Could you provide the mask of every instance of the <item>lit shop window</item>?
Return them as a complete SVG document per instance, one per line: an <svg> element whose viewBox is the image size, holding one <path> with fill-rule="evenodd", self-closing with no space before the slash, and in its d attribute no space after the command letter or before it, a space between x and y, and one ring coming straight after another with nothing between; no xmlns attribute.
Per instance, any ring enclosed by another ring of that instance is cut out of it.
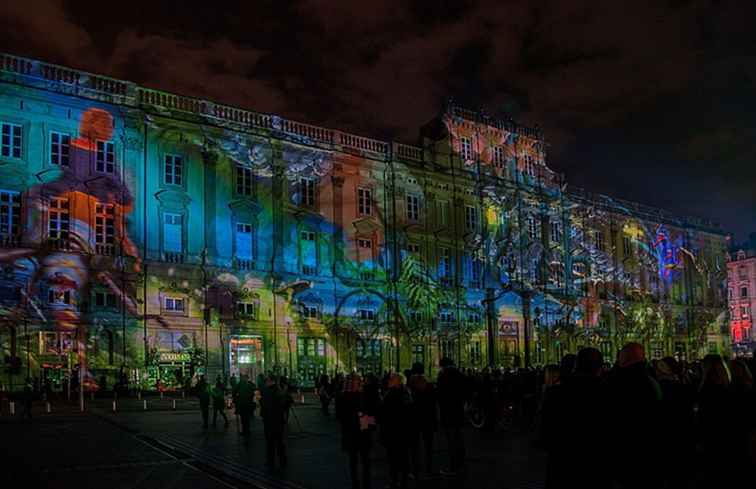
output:
<svg viewBox="0 0 756 489"><path fill-rule="evenodd" d="M11 158L21 158L22 152L22 128L20 125L2 122L0 125L0 156Z"/></svg>
<svg viewBox="0 0 756 489"><path fill-rule="evenodd" d="M181 156L177 155L168 154L165 156L164 175L165 184L181 186L183 182L183 160Z"/></svg>
<svg viewBox="0 0 756 489"><path fill-rule="evenodd" d="M96 141L96 163L95 167L97 172L113 174L115 171L114 143L110 141Z"/></svg>
<svg viewBox="0 0 756 489"><path fill-rule="evenodd" d="M368 216L372 216L372 190L365 188L358 188L358 211L359 215Z"/></svg>
<svg viewBox="0 0 756 489"><path fill-rule="evenodd" d="M50 132L50 164L66 167L70 166L70 136L71 135L59 132Z"/></svg>

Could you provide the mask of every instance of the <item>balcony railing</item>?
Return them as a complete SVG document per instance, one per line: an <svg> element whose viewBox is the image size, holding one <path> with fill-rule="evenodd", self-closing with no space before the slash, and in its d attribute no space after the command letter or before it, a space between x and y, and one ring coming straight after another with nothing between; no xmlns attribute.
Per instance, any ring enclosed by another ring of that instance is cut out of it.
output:
<svg viewBox="0 0 756 489"><path fill-rule="evenodd" d="M241 271L249 271L255 269L255 264L254 260L248 259L243 259L235 258L233 261L234 269Z"/></svg>
<svg viewBox="0 0 756 489"><path fill-rule="evenodd" d="M163 252L163 261L168 263L183 264L185 260L185 256L184 253L176 252Z"/></svg>

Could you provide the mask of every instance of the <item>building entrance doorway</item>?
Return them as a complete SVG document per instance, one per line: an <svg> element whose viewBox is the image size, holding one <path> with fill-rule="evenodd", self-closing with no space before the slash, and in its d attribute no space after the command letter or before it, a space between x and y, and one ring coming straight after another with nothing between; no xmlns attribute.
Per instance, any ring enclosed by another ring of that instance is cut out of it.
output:
<svg viewBox="0 0 756 489"><path fill-rule="evenodd" d="M247 375L251 381L255 382L258 375L264 373L264 357L263 340L261 336L255 335L238 335L230 337L228 350L229 358L230 374L238 377L243 374Z"/></svg>

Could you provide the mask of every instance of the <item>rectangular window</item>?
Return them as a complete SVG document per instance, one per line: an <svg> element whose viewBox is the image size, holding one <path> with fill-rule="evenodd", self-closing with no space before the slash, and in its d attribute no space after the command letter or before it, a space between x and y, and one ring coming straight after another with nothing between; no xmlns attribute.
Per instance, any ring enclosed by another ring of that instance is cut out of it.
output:
<svg viewBox="0 0 756 489"><path fill-rule="evenodd" d="M747 298L748 296L748 288L746 287L741 287L740 292L740 297L743 298Z"/></svg>
<svg viewBox="0 0 756 489"><path fill-rule="evenodd" d="M0 123L0 156L10 158L21 158L22 150L22 126L16 124L6 123Z"/></svg>
<svg viewBox="0 0 756 489"><path fill-rule="evenodd" d="M472 142L470 138L462 137L460 140L460 154L463 161L471 161L473 158Z"/></svg>
<svg viewBox="0 0 756 489"><path fill-rule="evenodd" d="M71 305L72 301L71 290L64 290L56 289L50 288L52 289L48 289L48 304L55 305Z"/></svg>
<svg viewBox="0 0 756 489"><path fill-rule="evenodd" d="M731 300L733 299L733 291L732 289L728 289L728 299Z"/></svg>
<svg viewBox="0 0 756 489"><path fill-rule="evenodd" d="M317 306L309 305L302 305L302 316L307 319L318 319L319 315L319 310Z"/></svg>
<svg viewBox="0 0 756 489"><path fill-rule="evenodd" d="M437 219L438 217L438 225L443 226L448 225L449 205L448 201L439 201L437 204L438 214Z"/></svg>
<svg viewBox="0 0 756 489"><path fill-rule="evenodd" d="M114 143L110 141L96 141L96 171L106 173L113 174L115 170Z"/></svg>
<svg viewBox="0 0 756 489"><path fill-rule="evenodd" d="M595 232L595 245L597 250L601 251L605 251L605 244L604 235L602 231L598 230L596 231Z"/></svg>
<svg viewBox="0 0 756 489"><path fill-rule="evenodd" d="M476 207L467 205L469 206L465 206L465 227L467 231L476 232L478 229L479 223L479 219L478 210Z"/></svg>
<svg viewBox="0 0 756 489"><path fill-rule="evenodd" d="M357 319L365 321L371 321L375 319L375 311L371 309L358 309L357 312Z"/></svg>
<svg viewBox="0 0 756 489"><path fill-rule="evenodd" d="M410 221L419 221L420 215L419 197L415 195L406 195L406 209L407 219Z"/></svg>
<svg viewBox="0 0 756 489"><path fill-rule="evenodd" d="M750 310L749 306L741 306L741 318L744 319L748 319L750 316Z"/></svg>
<svg viewBox="0 0 756 489"><path fill-rule="evenodd" d="M99 308L109 308L111 309L116 307L117 303L115 294L108 292L101 291L97 291L95 294L95 306Z"/></svg>
<svg viewBox="0 0 756 489"><path fill-rule="evenodd" d="M527 230L528 238L532 241L538 240L538 227L536 218L530 215L527 219Z"/></svg>
<svg viewBox="0 0 756 489"><path fill-rule="evenodd" d="M454 313L450 310L446 308L439 310L439 321L443 322L444 323L449 323L454 322Z"/></svg>
<svg viewBox="0 0 756 489"><path fill-rule="evenodd" d="M422 323L423 321L423 317L422 312L414 310L410 310L409 313L409 321L414 324Z"/></svg>
<svg viewBox="0 0 756 489"><path fill-rule="evenodd" d="M68 134L57 132L50 132L50 164L68 167L70 164L70 135Z"/></svg>
<svg viewBox="0 0 756 489"><path fill-rule="evenodd" d="M412 345L412 355L413 363L418 363L425 364L425 346L421 344Z"/></svg>
<svg viewBox="0 0 756 489"><path fill-rule="evenodd" d="M363 239L361 238L357 240L359 248L368 250L373 248L372 247L372 240L368 239Z"/></svg>
<svg viewBox="0 0 756 489"><path fill-rule="evenodd" d="M48 237L59 244L63 244L67 243L69 236L70 223L69 202L67 198L51 198L48 210Z"/></svg>
<svg viewBox="0 0 756 489"><path fill-rule="evenodd" d="M499 168L504 168L505 164L504 149L502 146L495 146L493 149L493 163L494 167Z"/></svg>
<svg viewBox="0 0 756 489"><path fill-rule="evenodd" d="M21 207L21 196L19 192L0 190L0 243L8 242L18 237L20 233Z"/></svg>
<svg viewBox="0 0 756 489"><path fill-rule="evenodd" d="M624 256L630 256L633 252L632 244L632 240L630 236L623 236L623 250Z"/></svg>
<svg viewBox="0 0 756 489"><path fill-rule="evenodd" d="M115 236L115 225L114 204L103 204L97 203L95 206L95 230L96 250L97 254L110 255L114 254Z"/></svg>
<svg viewBox="0 0 756 489"><path fill-rule="evenodd" d="M522 158L524 158L524 169L526 174L531 178L535 178L536 174L536 166L534 158L530 155L526 155Z"/></svg>
<svg viewBox="0 0 756 489"><path fill-rule="evenodd" d="M550 234L551 242L555 244L560 244L562 241L562 227L560 222L552 220L550 223Z"/></svg>
<svg viewBox="0 0 756 489"><path fill-rule="evenodd" d="M448 279L451 275L451 263L452 265L451 250L445 247L440 249L439 268L439 277Z"/></svg>
<svg viewBox="0 0 756 489"><path fill-rule="evenodd" d="M312 231L304 230L300 232L300 248L302 268L302 273L306 275L317 275L317 258L316 237L316 233Z"/></svg>
<svg viewBox="0 0 756 489"><path fill-rule="evenodd" d="M185 298L168 297L164 297L164 310L168 312L185 312Z"/></svg>
<svg viewBox="0 0 756 489"><path fill-rule="evenodd" d="M300 201L302 206L309 207L315 207L315 180L312 178L301 178L299 183L300 187Z"/></svg>
<svg viewBox="0 0 756 489"><path fill-rule="evenodd" d="M470 360L475 366L481 363L482 359L481 342L479 341L475 341L470 344Z"/></svg>
<svg viewBox="0 0 756 489"><path fill-rule="evenodd" d="M164 252L175 253L183 253L183 217L181 214L165 213L164 216L163 243Z"/></svg>
<svg viewBox="0 0 756 489"><path fill-rule="evenodd" d="M477 257L473 256L470 260L471 260L470 267L470 287L475 288L479 288L481 285L482 274L483 268L483 262Z"/></svg>
<svg viewBox="0 0 756 489"><path fill-rule="evenodd" d="M177 185L179 186L183 184L183 161L181 156L177 155L167 154L165 156L164 175L165 183L171 185Z"/></svg>
<svg viewBox="0 0 756 489"><path fill-rule="evenodd" d="M253 256L253 252L252 229L252 225L248 223L236 222L235 243L235 253L237 258L243 260L251 260Z"/></svg>
<svg viewBox="0 0 756 489"><path fill-rule="evenodd" d="M252 196L253 192L253 175L252 170L253 169L241 166L236 166L236 191L237 195L244 196Z"/></svg>
<svg viewBox="0 0 756 489"><path fill-rule="evenodd" d="M359 215L366 216L372 216L372 190L365 188L358 188L358 211Z"/></svg>
<svg viewBox="0 0 756 489"><path fill-rule="evenodd" d="M257 319L257 310L258 312L257 304L253 302L237 302L236 307L237 316L244 318Z"/></svg>

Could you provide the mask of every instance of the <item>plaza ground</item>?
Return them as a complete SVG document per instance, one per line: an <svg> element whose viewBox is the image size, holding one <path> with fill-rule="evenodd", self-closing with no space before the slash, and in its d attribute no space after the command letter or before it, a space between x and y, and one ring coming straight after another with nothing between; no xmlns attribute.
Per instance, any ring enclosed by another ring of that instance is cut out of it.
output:
<svg viewBox="0 0 756 489"><path fill-rule="evenodd" d="M330 489L350 487L346 455L340 450L340 432L334 416L324 417L314 399L308 398L304 405L296 405L290 419L287 440L289 464L285 471L268 472L265 468L265 451L261 420L256 417L252 427L252 435L247 441L237 435L236 421L231 410L227 411L231 422L227 430L220 421L217 428L203 429L196 400L177 398L175 411L171 399L149 398L146 412L142 401L131 399L120 401L117 413L112 413L112 401L108 399L88 401L86 414L78 413L77 407L60 402L53 405L50 415L39 402L35 407L35 417L31 422L9 417L7 403L3 408L0 424L5 440L15 440L11 443L3 443L3 459L10 462L12 479L29 487L94 487L151 489L156 488L189 487L203 489L244 487ZM530 436L516 433L483 433L469 429L466 433L469 468L466 478L436 478L422 481L426 487L453 488L543 488L545 461L543 453L533 448ZM383 448L376 443L373 452L374 487L381 488L387 484L387 462ZM434 467L437 472L448 460L444 439L437 437Z"/></svg>

